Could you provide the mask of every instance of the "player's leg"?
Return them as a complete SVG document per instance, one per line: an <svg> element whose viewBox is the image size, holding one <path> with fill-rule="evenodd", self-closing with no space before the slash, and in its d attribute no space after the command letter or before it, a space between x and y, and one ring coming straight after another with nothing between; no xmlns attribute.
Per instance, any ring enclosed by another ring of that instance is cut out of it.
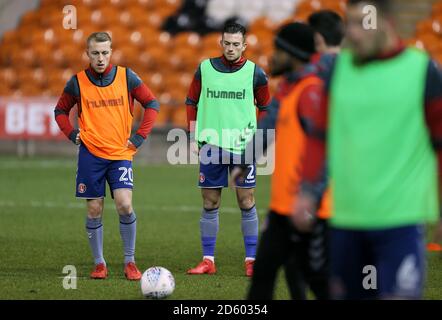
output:
<svg viewBox="0 0 442 320"><path fill-rule="evenodd" d="M236 182L237 187L236 190L237 202L241 212L241 226L245 249L246 273L247 276L251 276L253 271L253 263L255 259L257 242L258 240L258 217L255 204L254 191L254 187L256 186L255 171L256 170L255 165L250 165L244 179ZM230 167L232 170L233 166Z"/></svg>
<svg viewBox="0 0 442 320"><path fill-rule="evenodd" d="M119 225L120 233L123 245L125 272L126 278L130 280L137 280L141 278L141 274L135 264L136 226L136 215L132 205L133 172L132 167L132 161L122 160L120 161L113 161L108 170L106 176L111 189L119 219Z"/></svg>
<svg viewBox="0 0 442 320"><path fill-rule="evenodd" d="M374 264L373 255L371 249L367 240L365 231L331 228L330 231L330 293L332 299L347 300L371 299L377 296L373 290L368 290L363 287L364 275L363 271L365 266Z"/></svg>
<svg viewBox="0 0 442 320"><path fill-rule="evenodd" d="M221 163L220 159L219 150L209 145L205 145L200 152L200 161L199 186L201 190L203 205L200 221L200 237L203 254L203 260L194 268L188 270L187 274L212 274L216 272L214 261L217 235L219 227L219 209L221 197L221 192L223 187L227 186L228 180L227 166ZM207 155L217 161L205 161L211 159L201 159L202 154ZM210 148L210 151L204 149Z"/></svg>
<svg viewBox="0 0 442 320"><path fill-rule="evenodd" d="M307 281L317 300L325 300L330 299L329 284L329 270L328 233L328 225L327 220L322 219L318 219L315 223L312 233L307 238L305 256L307 261L305 273L306 275Z"/></svg>
<svg viewBox="0 0 442 320"><path fill-rule="evenodd" d="M247 298L253 300L271 300L273 297L275 282L278 270L286 261L289 254L289 237L290 233L289 231L287 217L275 213L271 211L267 216L264 225L257 250L256 259L254 265L254 271L251 279L251 283Z"/></svg>
<svg viewBox="0 0 442 320"><path fill-rule="evenodd" d="M87 209L86 228L89 241L92 251L94 258L95 264L97 265L105 262L103 255L103 232L102 217L104 205L104 199L87 199Z"/></svg>
<svg viewBox="0 0 442 320"><path fill-rule="evenodd" d="M91 274L91 278L101 279L106 278L107 274L106 263L103 254L103 229L102 218L104 202L103 199L105 195L105 174L109 161L96 157L89 152L85 146L80 145L79 150L76 184L76 197L86 199L87 201L87 215L85 225L89 243L95 262L95 269Z"/></svg>
<svg viewBox="0 0 442 320"><path fill-rule="evenodd" d="M214 261L214 257L215 251L217 234L219 229L219 209L221 197L221 188L216 188L212 189L206 188L202 188L201 193L203 200L203 207L202 214L200 220L200 229L201 239L203 254L203 259L209 259Z"/></svg>
<svg viewBox="0 0 442 320"><path fill-rule="evenodd" d="M288 258L284 265L285 275L292 300L304 300L307 298L306 293L307 286L308 246L310 235L309 233L301 233L294 227L292 222L288 220L288 228L290 231L287 242L290 244L289 249Z"/></svg>
<svg viewBox="0 0 442 320"><path fill-rule="evenodd" d="M421 299L423 293L425 270L425 245L424 230L423 226L416 225L401 227L378 231L370 232L370 236L374 249L376 260L376 266L378 294L378 298L383 299Z"/></svg>
<svg viewBox="0 0 442 320"><path fill-rule="evenodd" d="M216 272L216 269L214 261L217 235L219 228L219 208L221 196L221 188L202 188L201 192L203 200L203 207L200 219L200 236L203 255L202 263L200 263L194 268L188 270L187 274L212 274Z"/></svg>

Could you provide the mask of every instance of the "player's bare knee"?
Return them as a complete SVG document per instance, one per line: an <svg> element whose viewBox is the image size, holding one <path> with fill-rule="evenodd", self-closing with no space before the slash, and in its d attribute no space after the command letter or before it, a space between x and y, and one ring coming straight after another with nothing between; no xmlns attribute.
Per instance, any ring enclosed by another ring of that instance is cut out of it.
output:
<svg viewBox="0 0 442 320"><path fill-rule="evenodd" d="M203 202L204 208L207 210L212 210L218 208L220 204L220 200L218 199L204 199Z"/></svg>
<svg viewBox="0 0 442 320"><path fill-rule="evenodd" d="M238 197L238 203L239 207L243 209L247 209L252 208L255 204L255 200L253 195L248 195L244 196Z"/></svg>
<svg viewBox="0 0 442 320"><path fill-rule="evenodd" d="M132 213L133 211L132 205L131 201L121 201L117 203L116 204L116 208L119 215L128 215Z"/></svg>
<svg viewBox="0 0 442 320"><path fill-rule="evenodd" d="M220 197L212 195L212 196L205 195L204 197L203 195L203 202L204 208L208 210L212 210L218 208L220 205Z"/></svg>
<svg viewBox="0 0 442 320"><path fill-rule="evenodd" d="M101 217L103 210L103 205L102 201L98 200L88 200L87 206L88 216L90 218L97 218Z"/></svg>

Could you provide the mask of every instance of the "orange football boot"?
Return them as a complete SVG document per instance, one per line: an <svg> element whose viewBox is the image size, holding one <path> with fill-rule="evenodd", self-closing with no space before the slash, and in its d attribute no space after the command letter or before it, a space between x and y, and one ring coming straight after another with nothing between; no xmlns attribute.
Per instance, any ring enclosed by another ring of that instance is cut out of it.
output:
<svg viewBox="0 0 442 320"><path fill-rule="evenodd" d="M216 268L214 262L209 259L204 259L203 261L199 263L196 267L188 270L187 273L188 274L215 274L216 272Z"/></svg>
<svg viewBox="0 0 442 320"><path fill-rule="evenodd" d="M127 280L140 280L142 276L141 272L139 270L135 264L134 262L130 262L128 263L127 263L124 269L124 272Z"/></svg>
<svg viewBox="0 0 442 320"><path fill-rule="evenodd" d="M247 277L252 277L253 273L253 268L255 260L246 260L245 263L245 273Z"/></svg>
<svg viewBox="0 0 442 320"><path fill-rule="evenodd" d="M91 272L90 277L90 278L95 279L106 279L108 275L108 270L105 264L103 263L101 263L96 265L94 270Z"/></svg>
<svg viewBox="0 0 442 320"><path fill-rule="evenodd" d="M440 244L436 243L428 243L427 246L427 250L430 251L442 251L442 246Z"/></svg>

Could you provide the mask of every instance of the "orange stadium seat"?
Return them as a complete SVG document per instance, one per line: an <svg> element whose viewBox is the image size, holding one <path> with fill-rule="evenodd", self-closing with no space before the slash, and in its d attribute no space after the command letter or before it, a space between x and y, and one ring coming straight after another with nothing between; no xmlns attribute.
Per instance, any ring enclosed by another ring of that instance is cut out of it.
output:
<svg viewBox="0 0 442 320"><path fill-rule="evenodd" d="M144 17L144 13L137 7L133 6L125 9L121 11L120 12L118 16L118 21L119 25L123 26L130 29L138 29L137 27L141 25Z"/></svg>
<svg viewBox="0 0 442 320"><path fill-rule="evenodd" d="M127 0L110 0L110 4L114 7L119 10L123 10L128 6L131 1Z"/></svg>
<svg viewBox="0 0 442 320"><path fill-rule="evenodd" d="M91 8L98 8L103 7L104 3L105 4L103 0L80 0L80 2L84 5Z"/></svg>
<svg viewBox="0 0 442 320"><path fill-rule="evenodd" d="M21 49L21 46L17 44L9 44L7 45L2 45L0 52L0 64L4 67L8 67L12 65L13 61L12 57L18 55Z"/></svg>
<svg viewBox="0 0 442 320"><path fill-rule="evenodd" d="M193 32L182 32L180 33L174 37L174 45L178 48L184 47L188 47L193 49L196 50L200 48L201 48L201 38L197 33Z"/></svg>
<svg viewBox="0 0 442 320"><path fill-rule="evenodd" d="M196 69L198 65L197 54L198 51L195 49L187 47L177 47L174 52L168 55L168 65L175 70L182 72L190 72Z"/></svg>
<svg viewBox="0 0 442 320"><path fill-rule="evenodd" d="M171 118L172 125L175 127L186 128L187 126L187 115L185 106L183 104L174 109L176 110L174 110L172 113Z"/></svg>
<svg viewBox="0 0 442 320"><path fill-rule="evenodd" d="M14 90L9 87L4 85L0 86L0 96L8 96L12 95L13 91Z"/></svg>
<svg viewBox="0 0 442 320"><path fill-rule="evenodd" d="M154 10L158 1L159 0L134 0L133 2L140 8L145 9Z"/></svg>
<svg viewBox="0 0 442 320"><path fill-rule="evenodd" d="M159 72L156 72L149 75L147 81L148 86L152 89L153 93L158 95L160 93L164 91L165 87L164 83L164 79L163 74Z"/></svg>
<svg viewBox="0 0 442 320"><path fill-rule="evenodd" d="M18 78L17 73L13 68L9 67L5 68L1 68L0 71L0 80L2 84L0 87L15 88L18 84Z"/></svg>
<svg viewBox="0 0 442 320"><path fill-rule="evenodd" d="M211 33L203 37L202 42L202 49L205 51L210 49L214 47L218 47L220 46L221 36L219 33Z"/></svg>
<svg viewBox="0 0 442 320"><path fill-rule="evenodd" d="M138 61L134 64L138 66L136 70L138 72L142 71L140 70L146 71L146 72L150 70L151 71L156 70L156 67L155 60L152 55L148 52L144 50L138 54L137 59Z"/></svg>
<svg viewBox="0 0 442 320"><path fill-rule="evenodd" d="M250 33L253 33L261 31L261 30L274 31L276 27L276 23L267 17L262 17L255 19L250 25L248 29Z"/></svg>
<svg viewBox="0 0 442 320"><path fill-rule="evenodd" d="M42 88L47 87L47 79L48 77L46 71L42 68L34 68L31 72L31 74L30 81L34 82L38 87Z"/></svg>
<svg viewBox="0 0 442 320"><path fill-rule="evenodd" d="M149 48L145 51L150 55L151 62L152 62L154 66L153 70L162 71L167 67L168 56L162 48L158 47L151 47L153 48Z"/></svg>

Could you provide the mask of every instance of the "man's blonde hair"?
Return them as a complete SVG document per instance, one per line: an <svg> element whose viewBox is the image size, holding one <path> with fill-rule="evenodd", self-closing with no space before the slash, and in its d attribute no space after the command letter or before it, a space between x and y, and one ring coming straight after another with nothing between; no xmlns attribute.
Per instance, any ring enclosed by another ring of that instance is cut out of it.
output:
<svg viewBox="0 0 442 320"><path fill-rule="evenodd" d="M91 41L100 42L104 42L108 41L112 44L112 40L110 36L107 32L94 32L88 37L86 43L88 48L89 46Z"/></svg>

